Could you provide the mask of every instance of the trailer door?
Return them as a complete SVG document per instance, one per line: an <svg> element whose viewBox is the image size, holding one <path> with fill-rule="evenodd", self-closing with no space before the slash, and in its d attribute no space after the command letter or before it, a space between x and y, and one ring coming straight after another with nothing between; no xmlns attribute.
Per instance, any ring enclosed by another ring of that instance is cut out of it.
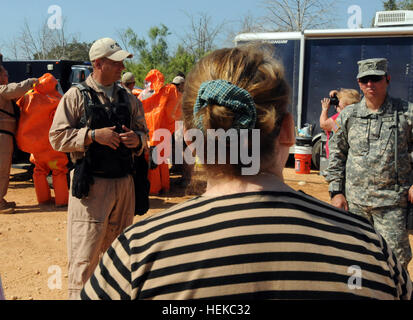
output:
<svg viewBox="0 0 413 320"><path fill-rule="evenodd" d="M290 104L288 107L289 111L293 114L295 122L297 122L299 87L300 49L300 40L276 40L274 43L274 57L283 64L284 67L285 77L290 87Z"/></svg>

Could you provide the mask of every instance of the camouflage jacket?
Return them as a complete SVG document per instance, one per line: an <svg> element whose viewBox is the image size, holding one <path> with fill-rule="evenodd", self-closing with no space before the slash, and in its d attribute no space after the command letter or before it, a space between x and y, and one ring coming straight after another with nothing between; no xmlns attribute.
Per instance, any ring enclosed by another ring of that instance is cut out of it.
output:
<svg viewBox="0 0 413 320"><path fill-rule="evenodd" d="M407 205L407 192L413 181L410 159L410 153L413 148L413 104L405 101L387 96L382 106L375 112L368 109L364 97L361 102L347 107L342 111L337 119L338 129L329 143L330 155L326 179L329 183L329 192L342 191L346 197L347 201L361 205L379 207L393 205ZM398 109L398 174L396 174L395 163L395 132L396 128L395 113ZM398 191L395 187L397 182L400 187Z"/></svg>

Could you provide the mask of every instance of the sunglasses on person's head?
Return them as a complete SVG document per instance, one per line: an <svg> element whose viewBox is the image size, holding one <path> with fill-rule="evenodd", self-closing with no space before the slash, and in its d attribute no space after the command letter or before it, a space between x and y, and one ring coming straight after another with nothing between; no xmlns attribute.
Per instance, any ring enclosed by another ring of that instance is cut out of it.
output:
<svg viewBox="0 0 413 320"><path fill-rule="evenodd" d="M370 81L375 83L381 81L384 77L385 76L375 75L369 75L371 76L366 76L359 79L359 82L366 84Z"/></svg>

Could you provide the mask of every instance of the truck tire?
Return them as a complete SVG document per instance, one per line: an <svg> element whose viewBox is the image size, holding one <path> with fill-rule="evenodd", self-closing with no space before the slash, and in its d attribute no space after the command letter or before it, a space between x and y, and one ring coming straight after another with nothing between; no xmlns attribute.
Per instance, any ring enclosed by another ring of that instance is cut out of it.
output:
<svg viewBox="0 0 413 320"><path fill-rule="evenodd" d="M320 162L322 143L321 139L319 139L313 144L312 151L312 163L315 170L319 170L320 168Z"/></svg>

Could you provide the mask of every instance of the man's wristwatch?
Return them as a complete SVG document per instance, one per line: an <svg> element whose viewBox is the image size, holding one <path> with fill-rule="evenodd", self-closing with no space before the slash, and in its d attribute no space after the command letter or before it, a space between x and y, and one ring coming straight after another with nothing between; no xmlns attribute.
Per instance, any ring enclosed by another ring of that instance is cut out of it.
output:
<svg viewBox="0 0 413 320"><path fill-rule="evenodd" d="M343 192L341 191L331 191L329 192L330 196L330 200L331 199L335 198L333 197L339 194L343 194Z"/></svg>
<svg viewBox="0 0 413 320"><path fill-rule="evenodd" d="M91 138L93 142L97 141L95 139L95 131L93 128L91 131Z"/></svg>

